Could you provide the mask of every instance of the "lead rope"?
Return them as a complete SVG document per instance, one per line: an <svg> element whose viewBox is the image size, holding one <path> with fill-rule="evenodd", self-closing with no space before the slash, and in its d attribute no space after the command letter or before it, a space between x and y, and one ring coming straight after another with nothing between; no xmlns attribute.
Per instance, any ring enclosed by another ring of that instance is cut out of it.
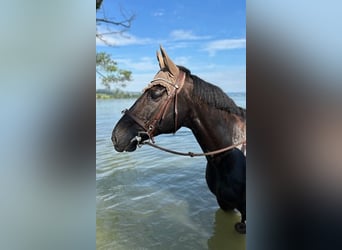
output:
<svg viewBox="0 0 342 250"><path fill-rule="evenodd" d="M138 145L148 145L150 146L166 152L178 155L185 156L195 157L200 156L206 156L218 154L224 152L225 152L238 146L243 144L245 147L246 143L246 140L221 149L209 152L204 153L200 153L186 152L188 153L176 151L165 148L157 145L148 141L144 141L140 143L139 139L137 137L135 138L138 142Z"/></svg>

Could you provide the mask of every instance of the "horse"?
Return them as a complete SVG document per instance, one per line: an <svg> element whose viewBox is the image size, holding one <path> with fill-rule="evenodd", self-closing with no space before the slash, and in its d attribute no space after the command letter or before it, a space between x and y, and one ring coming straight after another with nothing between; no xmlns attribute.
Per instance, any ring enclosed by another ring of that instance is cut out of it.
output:
<svg viewBox="0 0 342 250"><path fill-rule="evenodd" d="M206 180L209 190L215 195L219 207L224 211L236 209L241 213L241 222L235 223L235 230L240 233L246 233L246 146L242 144L227 151L214 154L210 154L210 152L238 143L246 139L246 110L236 105L234 101L218 87L194 75L185 67L176 65L169 57L164 49L160 45L160 52L157 50L157 58L160 69L153 79L143 91L143 93L129 109L123 111L123 115L114 127L111 139L116 151L121 152L125 151L130 152L135 150L144 141L154 141L154 137L161 134L174 133L181 127L187 127L192 131L203 152L207 153Z"/></svg>

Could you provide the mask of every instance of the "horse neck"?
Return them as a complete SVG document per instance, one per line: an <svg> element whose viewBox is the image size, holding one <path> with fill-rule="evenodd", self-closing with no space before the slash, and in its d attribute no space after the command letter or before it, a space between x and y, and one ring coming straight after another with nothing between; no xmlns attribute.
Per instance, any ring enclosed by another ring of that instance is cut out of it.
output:
<svg viewBox="0 0 342 250"><path fill-rule="evenodd" d="M235 114L232 114L222 110L217 109L204 104L196 107L198 109L193 109L190 116L189 123L187 127L192 130L193 133L199 144L204 152L212 151L229 146L236 143L243 141L245 138L245 119Z"/></svg>

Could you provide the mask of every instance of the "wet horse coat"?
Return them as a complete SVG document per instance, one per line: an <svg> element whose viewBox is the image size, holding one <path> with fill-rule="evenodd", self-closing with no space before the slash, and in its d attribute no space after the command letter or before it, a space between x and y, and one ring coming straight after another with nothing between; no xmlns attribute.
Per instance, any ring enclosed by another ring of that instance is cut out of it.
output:
<svg viewBox="0 0 342 250"><path fill-rule="evenodd" d="M141 140L147 140L164 133L173 133L183 126L191 129L203 152L209 152L232 145L245 140L246 110L237 106L220 88L207 82L192 74L185 68L174 64L162 48L157 54L160 70L151 82L145 89L142 95L124 115L115 126L112 135L113 145L117 151L134 151L139 143L137 135L141 135ZM245 147L211 156L206 156L208 162L206 170L206 178L209 189L216 196L219 206L224 210L237 208L241 214L241 223L236 224L236 230L245 233L246 210L245 206L246 192L245 184L246 180L246 164L245 155L239 150Z"/></svg>
<svg viewBox="0 0 342 250"><path fill-rule="evenodd" d="M211 192L216 196L219 206L224 210L231 210L235 208L241 213L241 223L236 224L236 230L240 232L245 231L246 209L246 156L238 149L234 148L234 149L208 160L208 163L206 169L206 178L207 184Z"/></svg>

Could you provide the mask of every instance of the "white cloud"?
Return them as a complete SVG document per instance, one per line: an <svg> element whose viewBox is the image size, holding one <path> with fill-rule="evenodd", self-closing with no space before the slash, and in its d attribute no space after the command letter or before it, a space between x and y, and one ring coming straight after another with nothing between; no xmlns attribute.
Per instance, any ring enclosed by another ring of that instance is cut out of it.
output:
<svg viewBox="0 0 342 250"><path fill-rule="evenodd" d="M163 9L159 9L155 11L152 15L156 17L159 17L164 16L165 12L165 10Z"/></svg>
<svg viewBox="0 0 342 250"><path fill-rule="evenodd" d="M181 57L176 57L172 60L178 65L180 65L185 66L189 64L190 58L189 56L179 56Z"/></svg>
<svg viewBox="0 0 342 250"><path fill-rule="evenodd" d="M116 46L120 46L137 45L142 45L149 44L153 41L149 38L140 38L133 35L127 34L129 33L119 34L105 34L105 32L98 32L104 34L102 37L104 41L98 38L96 38L96 46L107 46L108 44Z"/></svg>
<svg viewBox="0 0 342 250"><path fill-rule="evenodd" d="M212 69L208 71L207 68L201 70L201 74L196 74L201 78L220 87L221 88L226 92L241 92L239 91L245 92L246 90L246 69L243 65L243 67L228 67L220 65L216 65L215 69Z"/></svg>
<svg viewBox="0 0 342 250"><path fill-rule="evenodd" d="M119 58L115 60L120 66L120 67L131 70L134 72L157 72L159 68L157 60L155 57L142 57L137 60L129 59L121 59Z"/></svg>
<svg viewBox="0 0 342 250"><path fill-rule="evenodd" d="M225 39L213 41L206 44L203 50L206 51L208 51L211 56L215 55L216 52L220 50L228 50L241 48L245 48L246 46L246 39L244 38L240 38L242 39Z"/></svg>
<svg viewBox="0 0 342 250"><path fill-rule="evenodd" d="M175 50L187 48L190 46L191 46L191 42L177 41L172 41L168 40L167 42L165 39L165 42L163 40L160 44L164 45L163 44L165 43L166 45L168 50Z"/></svg>
<svg viewBox="0 0 342 250"><path fill-rule="evenodd" d="M179 29L181 30L174 30L170 33L170 37L174 40L193 40L208 39L211 37L207 36L198 36L194 34L193 33L191 30L183 30Z"/></svg>
<svg viewBox="0 0 342 250"><path fill-rule="evenodd" d="M170 48L184 48L189 47L188 41L202 40L206 40L212 38L209 36L200 36L196 35L190 30L184 30L178 29L180 30L174 30L170 32L169 37L172 39L161 39L143 38L132 35L128 33L124 33L122 34L118 33L106 34L107 30L98 30L98 34L104 34L102 36L103 40L96 38L96 46L106 46L110 45L119 46L144 45L151 44L164 44L167 40L170 44ZM176 41L178 43L172 43Z"/></svg>

